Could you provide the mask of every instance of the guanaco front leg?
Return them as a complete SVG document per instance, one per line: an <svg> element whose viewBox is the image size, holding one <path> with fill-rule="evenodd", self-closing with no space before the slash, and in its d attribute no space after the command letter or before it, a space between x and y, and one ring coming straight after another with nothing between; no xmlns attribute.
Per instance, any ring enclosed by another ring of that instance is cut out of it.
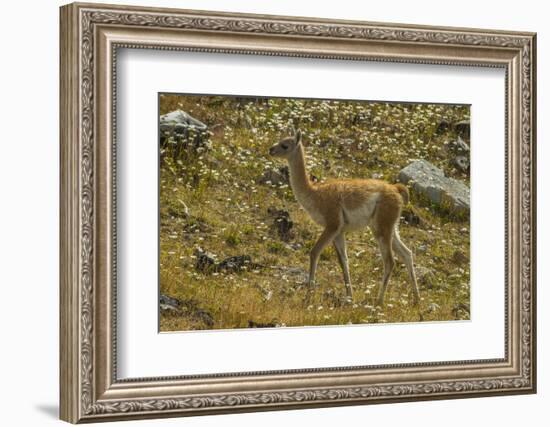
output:
<svg viewBox="0 0 550 427"><path fill-rule="evenodd" d="M352 290L349 271L348 261L347 254L345 237L343 232L342 232L336 236L333 243L337 253L339 262L341 266L343 273L347 296L350 300L352 297Z"/></svg>
<svg viewBox="0 0 550 427"><path fill-rule="evenodd" d="M312 249L310 253L310 271L308 283L310 287L314 287L315 281L315 276L319 257L324 248L333 241L335 237L339 234L339 228L331 228L327 227L323 232Z"/></svg>

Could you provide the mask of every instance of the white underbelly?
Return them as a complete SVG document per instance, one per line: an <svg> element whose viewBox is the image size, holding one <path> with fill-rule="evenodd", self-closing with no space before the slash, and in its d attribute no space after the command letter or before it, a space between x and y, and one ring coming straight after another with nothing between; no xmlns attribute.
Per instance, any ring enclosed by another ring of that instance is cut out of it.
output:
<svg viewBox="0 0 550 427"><path fill-rule="evenodd" d="M348 209L344 208L344 220L345 224L344 229L347 230L354 230L366 227L371 223L374 213L376 204L378 197L372 197L371 199L361 206L355 209Z"/></svg>

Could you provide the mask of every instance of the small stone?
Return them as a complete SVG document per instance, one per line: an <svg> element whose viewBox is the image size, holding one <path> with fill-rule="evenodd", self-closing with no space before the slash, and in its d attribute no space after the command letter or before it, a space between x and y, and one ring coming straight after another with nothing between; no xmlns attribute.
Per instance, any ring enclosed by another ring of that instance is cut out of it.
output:
<svg viewBox="0 0 550 427"><path fill-rule="evenodd" d="M197 248L195 252L196 260L195 268L199 271L204 272L211 271L215 266L216 262L215 260L216 256L213 254L205 251L201 248Z"/></svg>
<svg viewBox="0 0 550 427"><path fill-rule="evenodd" d="M203 323L208 328L212 328L214 325L214 320L212 315L206 310L199 307L196 301L192 299L184 300L180 300L160 293L159 303L159 307L163 315L178 316L186 317L194 321Z"/></svg>
<svg viewBox="0 0 550 427"><path fill-rule="evenodd" d="M181 313L180 306L180 302L176 299L160 293L159 304L160 310L167 314L173 314L175 315Z"/></svg>
<svg viewBox="0 0 550 427"><path fill-rule="evenodd" d="M288 247L293 250L300 250L303 246L300 242L289 243Z"/></svg>
<svg viewBox="0 0 550 427"><path fill-rule="evenodd" d="M454 158L453 163L456 168L460 171L463 172L467 172L470 168L470 162L468 157L464 156L458 156Z"/></svg>
<svg viewBox="0 0 550 427"><path fill-rule="evenodd" d="M252 320L248 320L248 328L265 328L276 327L278 326L277 323L273 322L268 323L258 322Z"/></svg>
<svg viewBox="0 0 550 427"><path fill-rule="evenodd" d="M239 272L247 268L255 267L255 265L252 265L251 257L247 255L241 255L229 257L220 262L216 267L216 271Z"/></svg>
<svg viewBox="0 0 550 427"><path fill-rule="evenodd" d="M415 266L415 272L418 284L428 289L432 289L434 286L434 274L432 269L426 267L420 266Z"/></svg>
<svg viewBox="0 0 550 427"><path fill-rule="evenodd" d="M175 298L168 296L164 294L160 294L160 296L159 300L161 304L163 304L171 306L177 308L179 308L180 302Z"/></svg>
<svg viewBox="0 0 550 427"><path fill-rule="evenodd" d="M459 136L456 140L449 142L448 146L450 150L451 150L456 153L461 154L468 153L470 152L470 148L468 144Z"/></svg>
<svg viewBox="0 0 550 427"><path fill-rule="evenodd" d="M271 207L268 210L268 214L273 217L273 222L272 227L277 233L279 237L282 241L287 242L294 237L292 230L293 226L294 226L293 222L290 218L289 212Z"/></svg>
<svg viewBox="0 0 550 427"><path fill-rule="evenodd" d="M288 166L283 166L277 169L266 169L263 174L258 181L259 184L279 186L284 185L289 185L289 171Z"/></svg>
<svg viewBox="0 0 550 427"><path fill-rule="evenodd" d="M298 267L275 266L271 269L278 270L281 276L284 277L291 278L293 282L298 283L306 283L310 275L302 268Z"/></svg>
<svg viewBox="0 0 550 427"><path fill-rule="evenodd" d="M454 128L456 132L460 134L463 138L470 138L470 121L468 120L464 120L458 122L454 124Z"/></svg>
<svg viewBox="0 0 550 427"><path fill-rule="evenodd" d="M161 303L159 306L161 311L166 314L178 314L180 310L170 305L164 304Z"/></svg>
<svg viewBox="0 0 550 427"><path fill-rule="evenodd" d="M428 312L430 312L431 313L440 309L440 306L436 303L430 303L428 306Z"/></svg>
<svg viewBox="0 0 550 427"><path fill-rule="evenodd" d="M440 135L446 132L450 129L451 125L447 120L444 119L440 121L436 129L436 133L439 135Z"/></svg>
<svg viewBox="0 0 550 427"><path fill-rule="evenodd" d="M454 305L451 311L457 321L458 320L468 318L470 313L470 308L468 304L460 303Z"/></svg>

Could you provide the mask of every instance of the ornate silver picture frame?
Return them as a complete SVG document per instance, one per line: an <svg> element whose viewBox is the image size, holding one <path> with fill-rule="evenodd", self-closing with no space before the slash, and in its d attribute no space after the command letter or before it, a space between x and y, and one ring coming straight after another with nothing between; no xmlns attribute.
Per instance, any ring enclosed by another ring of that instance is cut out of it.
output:
<svg viewBox="0 0 550 427"><path fill-rule="evenodd" d="M418 26L275 16L252 15L75 3L61 7L60 70L61 201L60 208L60 418L71 423L269 410L531 393L536 392L536 115L536 35L531 33ZM506 104L505 131L505 207L504 253L505 335L504 358L439 362L332 367L183 376L121 379L117 374L117 338L116 131L116 72L117 50L124 48L312 58L455 66L496 67L504 70L506 78L502 94Z"/></svg>

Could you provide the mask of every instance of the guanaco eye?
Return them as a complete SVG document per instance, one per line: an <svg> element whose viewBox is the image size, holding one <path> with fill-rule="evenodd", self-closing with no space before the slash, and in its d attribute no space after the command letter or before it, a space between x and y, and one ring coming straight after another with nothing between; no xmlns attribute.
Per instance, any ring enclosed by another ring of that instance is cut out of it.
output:
<svg viewBox="0 0 550 427"><path fill-rule="evenodd" d="M286 144L281 144L281 146L285 151L288 147L288 145Z"/></svg>

